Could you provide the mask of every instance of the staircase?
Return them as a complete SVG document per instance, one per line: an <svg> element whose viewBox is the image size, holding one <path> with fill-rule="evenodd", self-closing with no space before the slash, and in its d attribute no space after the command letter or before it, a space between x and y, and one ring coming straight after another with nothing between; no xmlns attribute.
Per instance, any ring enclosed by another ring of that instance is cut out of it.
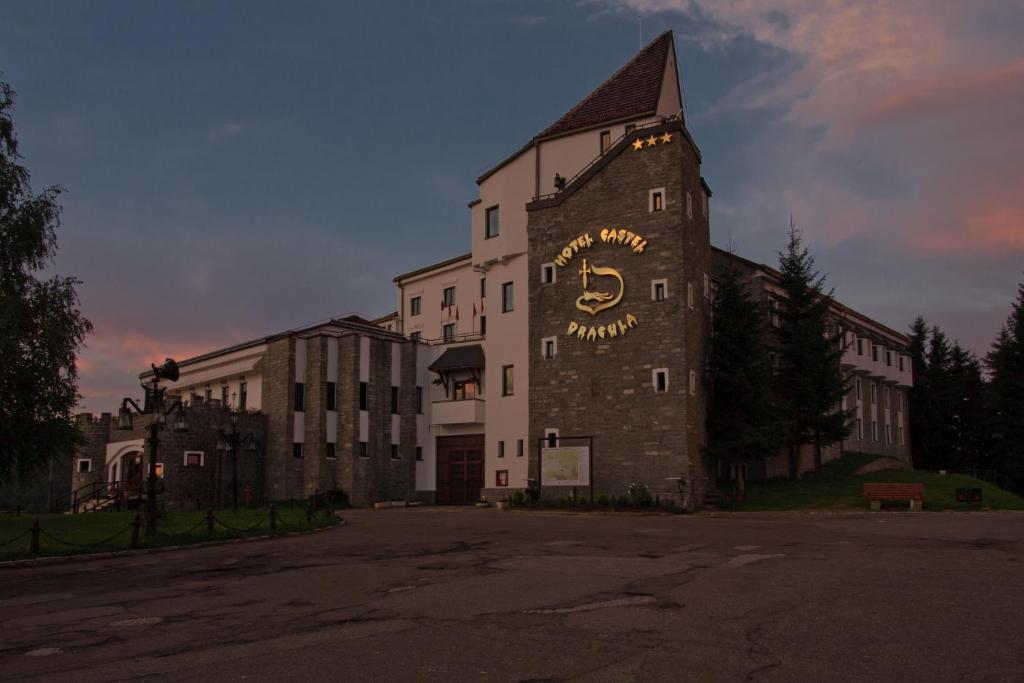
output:
<svg viewBox="0 0 1024 683"><path fill-rule="evenodd" d="M125 501L125 493L121 482L93 482L70 492L56 499L53 503L53 511L68 514L75 514L106 509Z"/></svg>

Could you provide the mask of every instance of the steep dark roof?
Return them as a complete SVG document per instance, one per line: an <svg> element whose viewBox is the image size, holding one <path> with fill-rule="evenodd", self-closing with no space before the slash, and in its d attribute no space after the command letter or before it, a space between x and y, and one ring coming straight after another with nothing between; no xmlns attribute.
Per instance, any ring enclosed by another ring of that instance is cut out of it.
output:
<svg viewBox="0 0 1024 683"><path fill-rule="evenodd" d="M427 368L436 372L444 372L467 369L479 369L484 367L484 353L480 344L469 345L449 348Z"/></svg>
<svg viewBox="0 0 1024 683"><path fill-rule="evenodd" d="M666 31L640 51L637 55L557 121L539 134L538 138L564 134L570 131L634 116L651 115L656 112L667 58L672 47L672 31Z"/></svg>

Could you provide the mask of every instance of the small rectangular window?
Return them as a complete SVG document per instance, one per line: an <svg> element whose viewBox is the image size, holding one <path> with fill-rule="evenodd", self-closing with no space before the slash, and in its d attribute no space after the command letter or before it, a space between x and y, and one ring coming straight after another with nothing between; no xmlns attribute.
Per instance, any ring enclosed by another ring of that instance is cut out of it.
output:
<svg viewBox="0 0 1024 683"><path fill-rule="evenodd" d="M610 131L605 130L600 132L600 154L604 153L610 148L611 144L611 135Z"/></svg>
<svg viewBox="0 0 1024 683"><path fill-rule="evenodd" d="M505 444L504 440L498 440L498 451L497 458L505 458Z"/></svg>
<svg viewBox="0 0 1024 683"><path fill-rule="evenodd" d="M415 455L417 461L423 461L423 450L421 446L417 446L416 448Z"/></svg>
<svg viewBox="0 0 1024 683"><path fill-rule="evenodd" d="M295 442L293 444L293 457L298 458L303 457L303 444Z"/></svg>
<svg viewBox="0 0 1024 683"><path fill-rule="evenodd" d="M360 382L359 391L359 410L368 410L368 386L366 382Z"/></svg>
<svg viewBox="0 0 1024 683"><path fill-rule="evenodd" d="M449 323L443 325L442 332L442 340L445 342L450 342L454 340L456 332L455 331L455 323Z"/></svg>
<svg viewBox="0 0 1024 683"><path fill-rule="evenodd" d="M664 209L663 198L663 193L659 191L652 194L651 203L651 211L654 212L662 211Z"/></svg>
<svg viewBox="0 0 1024 683"><path fill-rule="evenodd" d="M247 405L247 381L241 380L239 386L239 404L238 406L240 410L246 409Z"/></svg>
<svg viewBox="0 0 1024 683"><path fill-rule="evenodd" d="M78 462L78 473L87 473L91 471L91 460L85 459L79 459Z"/></svg>
<svg viewBox="0 0 1024 683"><path fill-rule="evenodd" d="M294 410L298 412L304 411L304 383L296 382L294 385Z"/></svg>
<svg viewBox="0 0 1024 683"><path fill-rule="evenodd" d="M399 448L399 444L391 444L391 458L394 460L400 459Z"/></svg>
<svg viewBox="0 0 1024 683"><path fill-rule="evenodd" d="M480 278L480 298L483 299L486 297L486 278Z"/></svg>
<svg viewBox="0 0 1024 683"><path fill-rule="evenodd" d="M857 338L856 342L857 356L864 356L864 348L863 344L864 340L861 338Z"/></svg>
<svg viewBox="0 0 1024 683"><path fill-rule="evenodd" d="M221 402L222 406L226 407L230 407L230 401L229 388L227 384L222 384L221 391Z"/></svg>
<svg viewBox="0 0 1024 683"><path fill-rule="evenodd" d="M393 386L391 388L391 414L399 414L399 387Z"/></svg>
<svg viewBox="0 0 1024 683"><path fill-rule="evenodd" d="M872 437L873 441L879 441L878 426L876 420L872 420Z"/></svg>
<svg viewBox="0 0 1024 683"><path fill-rule="evenodd" d="M876 399L877 394L876 393L876 385L873 383L869 383L870 395L870 400L871 404L876 404L877 400Z"/></svg>
<svg viewBox="0 0 1024 683"><path fill-rule="evenodd" d="M887 350L886 353L886 365L889 367L893 366L892 365L892 352Z"/></svg>
<svg viewBox="0 0 1024 683"><path fill-rule="evenodd" d="M692 283L687 283L687 303L689 308L693 309L695 305L694 296L694 292Z"/></svg>
<svg viewBox="0 0 1024 683"><path fill-rule="evenodd" d="M542 265L541 280L542 284L550 284L555 282L555 268L553 263L547 263Z"/></svg>
<svg viewBox="0 0 1024 683"><path fill-rule="evenodd" d="M547 443L547 447L554 448L558 446L558 431L553 429L545 430L545 436Z"/></svg>
<svg viewBox="0 0 1024 683"><path fill-rule="evenodd" d="M204 391L204 401L207 405L211 402L212 398L212 390L208 385Z"/></svg>
<svg viewBox="0 0 1024 683"><path fill-rule="evenodd" d="M517 442L517 454L516 452L517 457L523 457L524 453L524 439L518 439Z"/></svg>
<svg viewBox="0 0 1024 683"><path fill-rule="evenodd" d="M481 314L480 319L480 335L482 336L486 335L486 316Z"/></svg>
<svg viewBox="0 0 1024 683"><path fill-rule="evenodd" d="M160 462L156 463L155 474L158 479L164 479L164 464Z"/></svg>
<svg viewBox="0 0 1024 683"><path fill-rule="evenodd" d="M420 296L415 296L410 299L410 316L418 316L421 314L421 310L422 300Z"/></svg>
<svg viewBox="0 0 1024 683"><path fill-rule="evenodd" d="M666 392L668 387L668 373L667 369L659 369L654 371L654 388L656 392L661 393Z"/></svg>
<svg viewBox="0 0 1024 683"><path fill-rule="evenodd" d="M652 299L659 302L664 301L666 297L666 283L663 281L654 281L652 284Z"/></svg>
<svg viewBox="0 0 1024 683"><path fill-rule="evenodd" d="M326 444L325 457L328 459L336 459L336 443L327 442Z"/></svg>
<svg viewBox="0 0 1024 683"><path fill-rule="evenodd" d="M855 384L856 388L856 396L858 400L862 399L862 380L858 377Z"/></svg>
<svg viewBox="0 0 1024 683"><path fill-rule="evenodd" d="M368 458L368 442L359 442L359 457L364 458Z"/></svg>
<svg viewBox="0 0 1024 683"><path fill-rule="evenodd" d="M507 365L502 367L502 396L509 396L513 395L513 365Z"/></svg>
<svg viewBox="0 0 1024 683"><path fill-rule="evenodd" d="M556 353L556 337L550 337L542 339L542 357L545 359L553 359Z"/></svg>
<svg viewBox="0 0 1024 683"><path fill-rule="evenodd" d="M499 232L499 210L498 206L494 206L487 209L485 213L485 238L489 239L498 236Z"/></svg>
<svg viewBox="0 0 1024 683"><path fill-rule="evenodd" d="M876 363L879 359L879 348L878 346L873 344L872 347L872 360Z"/></svg>
<svg viewBox="0 0 1024 683"><path fill-rule="evenodd" d="M416 390L416 410L417 414L423 414L423 387L417 385Z"/></svg>
<svg viewBox="0 0 1024 683"><path fill-rule="evenodd" d="M898 367L900 372L904 372L904 357L905 356L901 355L898 358Z"/></svg>
<svg viewBox="0 0 1024 683"><path fill-rule="evenodd" d="M693 370L689 370L689 392L692 396L696 394L696 372Z"/></svg>
<svg viewBox="0 0 1024 683"><path fill-rule="evenodd" d="M184 463L186 467L202 467L204 459L204 452L200 451L184 451Z"/></svg>
<svg viewBox="0 0 1024 683"><path fill-rule="evenodd" d="M508 487L508 470L496 470L496 487Z"/></svg>
<svg viewBox="0 0 1024 683"><path fill-rule="evenodd" d="M332 382L326 382L326 410L336 410L336 383Z"/></svg>
<svg viewBox="0 0 1024 683"><path fill-rule="evenodd" d="M507 282L502 284L502 312L505 313L513 311L513 307L514 303L513 298L513 282Z"/></svg>
<svg viewBox="0 0 1024 683"><path fill-rule="evenodd" d="M443 307L450 307L455 305L455 286L452 286L444 288L443 293Z"/></svg>

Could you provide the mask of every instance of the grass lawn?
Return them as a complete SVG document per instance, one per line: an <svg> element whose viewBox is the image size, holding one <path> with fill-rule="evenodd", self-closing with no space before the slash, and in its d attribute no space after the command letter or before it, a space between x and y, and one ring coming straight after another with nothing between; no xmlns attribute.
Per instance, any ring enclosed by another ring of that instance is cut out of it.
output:
<svg viewBox="0 0 1024 683"><path fill-rule="evenodd" d="M40 514L40 547L38 555L29 555L30 535L25 533L31 529L34 520L32 516L0 516L0 561L40 556L66 555L124 550L130 548L132 523L136 512L102 511L75 515L57 514ZM269 507L234 510L227 508L215 510L215 529L212 537L207 533L206 511L178 511L166 513L158 522L156 535L152 538L145 537L144 521L139 537L139 548L189 544L212 540L220 540L269 534ZM306 520L305 506L290 507L286 504L277 508L277 532L302 531L337 524L340 520L321 511L314 515L311 526Z"/></svg>
<svg viewBox="0 0 1024 683"><path fill-rule="evenodd" d="M924 510L964 509L1003 509L1024 510L1024 499L991 484L965 475L944 475L900 469L884 470L863 475L855 475L854 471L878 457L859 453L848 453L842 459L825 464L820 472L806 475L798 481L781 479L747 483L747 500L736 509L755 511L817 509L868 509L863 496L862 484L868 482L923 483L925 490ZM983 501L980 505L958 504L955 499L956 488L982 488ZM905 501L892 506L909 507Z"/></svg>

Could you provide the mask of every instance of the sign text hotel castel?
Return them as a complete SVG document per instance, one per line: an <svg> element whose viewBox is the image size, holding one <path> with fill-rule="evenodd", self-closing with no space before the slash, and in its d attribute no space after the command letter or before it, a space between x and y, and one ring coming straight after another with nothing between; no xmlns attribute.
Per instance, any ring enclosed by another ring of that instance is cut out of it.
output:
<svg viewBox="0 0 1024 683"><path fill-rule="evenodd" d="M625 284L621 273L615 268L597 265L591 252L587 251L590 256L589 263L586 255L582 256L579 272L583 292L576 300L575 305L578 310L590 315L592 319L580 322L573 320L568 323L566 334L582 340L590 341L621 336L638 324L636 316L628 312L611 322L601 323L595 319L600 312L616 307L624 297ZM599 233L598 242L606 245L621 246L631 250L635 254L642 254L648 243L641 235L627 229L602 228ZM584 233L565 246L553 261L557 267L565 267L581 252L591 249L596 243L590 233Z"/></svg>

